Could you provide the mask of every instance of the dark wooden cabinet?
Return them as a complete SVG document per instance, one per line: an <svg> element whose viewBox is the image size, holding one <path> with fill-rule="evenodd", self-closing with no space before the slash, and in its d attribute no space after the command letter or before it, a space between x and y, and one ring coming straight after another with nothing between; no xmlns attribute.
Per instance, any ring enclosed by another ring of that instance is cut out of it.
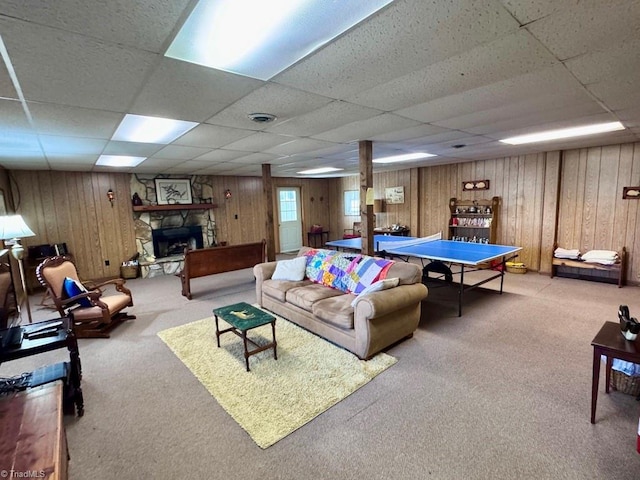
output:
<svg viewBox="0 0 640 480"><path fill-rule="evenodd" d="M453 240L466 241L480 243L496 243L496 237L500 198L496 196L489 200L484 199L480 200L460 200L456 198L451 198L449 202L450 214L448 229L448 239Z"/></svg>

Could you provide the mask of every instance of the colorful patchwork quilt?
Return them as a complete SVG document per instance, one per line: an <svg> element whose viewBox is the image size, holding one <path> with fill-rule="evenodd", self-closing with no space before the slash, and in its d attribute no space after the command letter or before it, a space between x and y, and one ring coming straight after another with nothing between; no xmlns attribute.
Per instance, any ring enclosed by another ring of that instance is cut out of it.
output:
<svg viewBox="0 0 640 480"><path fill-rule="evenodd" d="M349 293L358 293L371 284L386 277L389 269L395 261L353 253L349 253L320 249L314 249L306 252L308 259L306 269L306 277L315 282Z"/></svg>

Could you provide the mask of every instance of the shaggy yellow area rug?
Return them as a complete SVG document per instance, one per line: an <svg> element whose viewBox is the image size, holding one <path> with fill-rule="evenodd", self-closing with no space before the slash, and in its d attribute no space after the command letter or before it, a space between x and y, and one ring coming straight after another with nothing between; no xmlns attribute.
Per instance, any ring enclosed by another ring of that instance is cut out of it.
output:
<svg viewBox="0 0 640 480"><path fill-rule="evenodd" d="M242 339L232 333L223 334L220 338L222 347L217 349L214 321L212 317L162 331L158 335L209 391L221 405L261 448L267 448L305 424L361 387L397 361L394 357L381 353L368 361L361 361L354 355L279 317L276 322L277 360L273 359L273 349L269 349L250 357L250 372L246 372L243 352ZM270 324L250 331L248 336L261 345L272 340ZM220 329L227 328L227 324L220 319Z"/></svg>

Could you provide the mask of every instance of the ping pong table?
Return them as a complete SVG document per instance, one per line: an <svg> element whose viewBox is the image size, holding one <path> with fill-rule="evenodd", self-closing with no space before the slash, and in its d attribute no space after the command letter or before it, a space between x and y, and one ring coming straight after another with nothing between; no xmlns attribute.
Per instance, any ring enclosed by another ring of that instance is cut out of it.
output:
<svg viewBox="0 0 640 480"><path fill-rule="evenodd" d="M427 277L429 271L442 274L438 278L444 277L452 282L453 274L459 274L458 291L458 316L462 316L462 305L464 292L474 289L494 279L500 278L500 295L503 291L504 273L506 269L505 263L516 256L522 247L444 240L440 239L441 233L427 237L422 238L412 237L399 237L380 235L374 235L374 248L377 255L409 261L411 257L420 259L424 269L424 260L431 262L426 265ZM464 286L464 273L480 270L480 265L497 260L501 263L495 265L494 274L475 283ZM362 250L362 238L352 238L327 242L326 245L338 249L346 249L358 251ZM459 266L459 271L453 272L447 264ZM430 270L428 266L437 267Z"/></svg>

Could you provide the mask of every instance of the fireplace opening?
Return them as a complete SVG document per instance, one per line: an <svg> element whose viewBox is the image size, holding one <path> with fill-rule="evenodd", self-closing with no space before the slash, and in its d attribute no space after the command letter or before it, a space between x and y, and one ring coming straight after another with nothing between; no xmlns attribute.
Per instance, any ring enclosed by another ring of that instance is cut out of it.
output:
<svg viewBox="0 0 640 480"><path fill-rule="evenodd" d="M173 256L182 255L185 248L196 249L204 248L201 226L186 226L184 227L177 227L153 229L152 234L153 247L156 258L161 258Z"/></svg>

